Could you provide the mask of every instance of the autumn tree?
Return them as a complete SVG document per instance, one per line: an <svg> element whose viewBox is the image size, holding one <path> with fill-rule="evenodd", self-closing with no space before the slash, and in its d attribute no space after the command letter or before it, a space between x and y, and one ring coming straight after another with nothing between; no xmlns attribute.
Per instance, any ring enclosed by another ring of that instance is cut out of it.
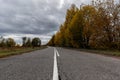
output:
<svg viewBox="0 0 120 80"><path fill-rule="evenodd" d="M96 26L95 24L96 28L95 27L97 35L96 33L95 36L96 34L96 38L94 37L95 42L96 42L99 47L102 46L103 48L107 47L105 48L115 48L115 46L117 47L116 43L117 44L118 44L120 40L119 39L119 20L120 22L119 13L120 15L119 9L120 11L119 5L114 3L114 0L107 0L103 1L99 0L98 1L94 1L94 5L96 9L97 11L98 9L98 14L95 19L97 20L95 22Z"/></svg>
<svg viewBox="0 0 120 80"><path fill-rule="evenodd" d="M68 29L73 18L78 10L78 9L75 4L72 4L70 8L69 10L68 8L66 15L66 19L64 23L64 29L65 31L64 32L65 36L64 34L65 40L65 46L69 47L70 45L71 47L71 44L69 36L69 30Z"/></svg>
<svg viewBox="0 0 120 80"><path fill-rule="evenodd" d="M50 46L55 46L55 35L54 34L48 43L46 44Z"/></svg>
<svg viewBox="0 0 120 80"><path fill-rule="evenodd" d="M60 46L65 46L65 41L66 43L65 39L66 41L65 34L63 34L67 31L65 30L63 25L60 26L60 32L59 30L60 34L59 38L60 44Z"/></svg>
<svg viewBox="0 0 120 80"><path fill-rule="evenodd" d="M49 42L48 44L52 46L61 46L68 47L83 48L87 48L104 49L120 49L120 5L119 3L115 3L114 0L92 0L92 4L90 5L81 5L80 8L78 8L74 5L71 6L70 9L67 10L65 21L60 27L59 31L55 34Z"/></svg>
<svg viewBox="0 0 120 80"><path fill-rule="evenodd" d="M82 21L83 25L83 37L84 43L84 47L87 48L90 46L89 43L90 39L94 32L94 22L96 21L94 17L96 17L94 16L98 14L97 13L94 7L90 5L86 5L88 6L83 6L81 10L82 10L83 18L83 23Z"/></svg>
<svg viewBox="0 0 120 80"><path fill-rule="evenodd" d="M70 25L69 30L68 28L69 33L68 31L69 34L68 35L70 39L70 41L73 47L80 48L78 47L83 47L83 35L82 37L83 33L83 20L84 22L83 18L82 13L80 10L74 17L71 22Z"/></svg>
<svg viewBox="0 0 120 80"><path fill-rule="evenodd" d="M61 24L60 29L56 34L54 40L54 44L57 46L65 46L65 33L64 35L65 32L63 24L62 26Z"/></svg>
<svg viewBox="0 0 120 80"><path fill-rule="evenodd" d="M58 31L55 36L54 44L57 46L61 46L62 42L61 44L61 33Z"/></svg>

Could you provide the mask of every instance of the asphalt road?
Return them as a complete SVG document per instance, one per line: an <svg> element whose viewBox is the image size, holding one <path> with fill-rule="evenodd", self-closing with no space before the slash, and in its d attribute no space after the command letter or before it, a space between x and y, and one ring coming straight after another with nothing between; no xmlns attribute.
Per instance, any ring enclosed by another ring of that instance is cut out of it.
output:
<svg viewBox="0 0 120 80"><path fill-rule="evenodd" d="M11 57L0 59L0 80L52 80L53 66L53 52L54 52L52 48L47 48L49 49L39 50L41 51L36 51L29 53L24 54Z"/></svg>
<svg viewBox="0 0 120 80"><path fill-rule="evenodd" d="M59 57L57 57L57 62L58 70L59 80L120 80L120 59L113 58L100 55L94 54L78 51L66 49L60 48L56 48L59 54ZM51 47L46 49L20 55L0 59L0 80L53 80L54 60L55 59L54 54L54 48Z"/></svg>

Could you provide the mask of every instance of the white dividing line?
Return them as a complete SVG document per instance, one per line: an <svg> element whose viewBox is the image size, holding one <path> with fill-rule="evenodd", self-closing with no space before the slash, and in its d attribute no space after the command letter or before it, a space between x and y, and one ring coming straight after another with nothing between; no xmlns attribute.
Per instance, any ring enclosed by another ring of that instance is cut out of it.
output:
<svg viewBox="0 0 120 80"><path fill-rule="evenodd" d="M54 60L53 73L53 80L59 80L59 77L58 74L59 76L58 72L57 59L57 55L59 57L60 56L56 48L54 48Z"/></svg>
<svg viewBox="0 0 120 80"><path fill-rule="evenodd" d="M60 56L56 48L54 48L55 51L58 57Z"/></svg>

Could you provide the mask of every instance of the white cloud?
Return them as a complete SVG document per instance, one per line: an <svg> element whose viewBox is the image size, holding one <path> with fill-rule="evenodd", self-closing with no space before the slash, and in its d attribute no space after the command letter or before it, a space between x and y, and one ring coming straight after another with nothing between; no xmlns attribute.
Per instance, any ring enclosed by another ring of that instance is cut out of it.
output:
<svg viewBox="0 0 120 80"><path fill-rule="evenodd" d="M62 8L64 4L64 0L60 0L60 3L59 8L61 9Z"/></svg>

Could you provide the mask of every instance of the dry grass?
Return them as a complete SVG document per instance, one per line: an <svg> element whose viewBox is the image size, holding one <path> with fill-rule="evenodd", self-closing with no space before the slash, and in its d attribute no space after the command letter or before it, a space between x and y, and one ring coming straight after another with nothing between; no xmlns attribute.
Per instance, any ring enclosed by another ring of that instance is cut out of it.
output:
<svg viewBox="0 0 120 80"><path fill-rule="evenodd" d="M1 47L0 51L0 58L6 57L14 55L17 55L29 52L42 49L46 48L46 46L41 46L43 47L35 48L8 48L10 49L6 48L2 49Z"/></svg>
<svg viewBox="0 0 120 80"><path fill-rule="evenodd" d="M120 57L120 51L114 50L99 50L87 49L78 49L81 51L89 52L97 54L100 54L112 56L116 56Z"/></svg>

